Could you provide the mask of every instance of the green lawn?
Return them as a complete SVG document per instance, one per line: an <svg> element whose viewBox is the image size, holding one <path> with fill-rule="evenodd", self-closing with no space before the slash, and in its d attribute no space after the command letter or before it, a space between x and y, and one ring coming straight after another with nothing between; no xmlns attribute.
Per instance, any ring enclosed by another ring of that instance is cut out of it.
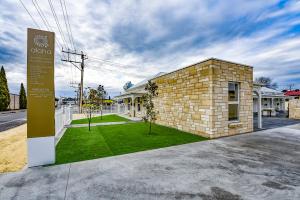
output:
<svg viewBox="0 0 300 200"><path fill-rule="evenodd" d="M135 152L159 148L205 140L206 138L163 126L157 125L153 125L153 130L152 134L148 135L148 124L142 122L134 123L118 125L100 126L91 127L91 132L88 131L88 127L78 128L68 128L66 132L56 147L56 164L66 163L78 161L87 160L110 156L118 155Z"/></svg>
<svg viewBox="0 0 300 200"><path fill-rule="evenodd" d="M101 116L94 117L92 118L91 123L95 123L112 122L129 121L130 121L130 120L119 116L114 114L110 115L106 115L102 116L102 120L101 121ZM83 119L73 120L71 124L88 124L88 119L86 118Z"/></svg>

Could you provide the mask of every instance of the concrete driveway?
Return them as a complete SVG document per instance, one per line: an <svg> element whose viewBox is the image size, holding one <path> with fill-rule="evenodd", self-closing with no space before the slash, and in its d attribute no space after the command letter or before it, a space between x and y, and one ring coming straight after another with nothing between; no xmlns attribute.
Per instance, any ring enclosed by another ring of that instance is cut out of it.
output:
<svg viewBox="0 0 300 200"><path fill-rule="evenodd" d="M260 130L271 129L286 126L292 125L300 123L300 120L298 119L291 119L284 116L278 117L263 117L262 120L262 129L258 129L258 121L256 116L254 116L254 121L253 126L255 130L256 131Z"/></svg>
<svg viewBox="0 0 300 200"><path fill-rule="evenodd" d="M84 200L91 199L200 199L208 200L267 199L273 200L278 199L300 199L300 125L289 126L236 136L201 142L137 153L70 164L29 169L24 170L23 172L0 175L0 200L13 199L80 199Z"/></svg>

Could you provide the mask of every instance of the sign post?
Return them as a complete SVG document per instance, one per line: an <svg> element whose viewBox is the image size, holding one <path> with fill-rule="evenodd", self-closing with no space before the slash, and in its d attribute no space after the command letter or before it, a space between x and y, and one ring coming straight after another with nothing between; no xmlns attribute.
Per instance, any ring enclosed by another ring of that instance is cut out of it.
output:
<svg viewBox="0 0 300 200"><path fill-rule="evenodd" d="M52 32L43 31L29 28L27 32L27 90L28 95L27 118L27 132L28 154L28 166L30 167L42 165L51 164L55 162L55 104L54 79L54 72L55 34Z"/></svg>

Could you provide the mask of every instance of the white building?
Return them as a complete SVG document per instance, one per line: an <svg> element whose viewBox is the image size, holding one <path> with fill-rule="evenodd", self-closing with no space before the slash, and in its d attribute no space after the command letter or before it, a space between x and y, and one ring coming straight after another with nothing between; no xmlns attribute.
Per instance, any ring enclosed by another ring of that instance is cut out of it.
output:
<svg viewBox="0 0 300 200"><path fill-rule="evenodd" d="M276 90L265 87L261 87L260 89L261 95L261 103L262 115L265 116L275 116L279 113L281 112L285 112L285 102L288 97L285 96L284 93ZM258 113L259 105L259 101L258 97L256 93L253 93L253 111L254 113Z"/></svg>

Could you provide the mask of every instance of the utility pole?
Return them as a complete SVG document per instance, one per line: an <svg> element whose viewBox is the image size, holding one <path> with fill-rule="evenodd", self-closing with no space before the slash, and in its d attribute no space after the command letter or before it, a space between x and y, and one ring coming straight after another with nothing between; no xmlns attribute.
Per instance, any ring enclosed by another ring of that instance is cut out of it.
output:
<svg viewBox="0 0 300 200"><path fill-rule="evenodd" d="M75 67L81 71L81 77L80 88L79 93L80 91L79 100L79 113L82 113L82 109L83 95L83 86L84 68L84 60L88 59L87 55L85 54L81 51L81 53L76 52L76 50L74 51L70 51L69 49L66 51L62 49L62 52L67 54L67 59L60 59L65 62L69 62L75 66ZM81 60L82 61L76 61L76 59L74 60L70 59L70 55L80 56ZM80 67L77 66L77 64L80 64Z"/></svg>
<svg viewBox="0 0 300 200"><path fill-rule="evenodd" d="M294 84L290 84L288 85L289 87L290 92L291 91L293 86L294 86Z"/></svg>
<svg viewBox="0 0 300 200"><path fill-rule="evenodd" d="M70 87L76 89L74 90L75 94L75 104L78 105L79 105L79 99L78 101L79 98L80 84L75 82L71 82L70 85Z"/></svg>

